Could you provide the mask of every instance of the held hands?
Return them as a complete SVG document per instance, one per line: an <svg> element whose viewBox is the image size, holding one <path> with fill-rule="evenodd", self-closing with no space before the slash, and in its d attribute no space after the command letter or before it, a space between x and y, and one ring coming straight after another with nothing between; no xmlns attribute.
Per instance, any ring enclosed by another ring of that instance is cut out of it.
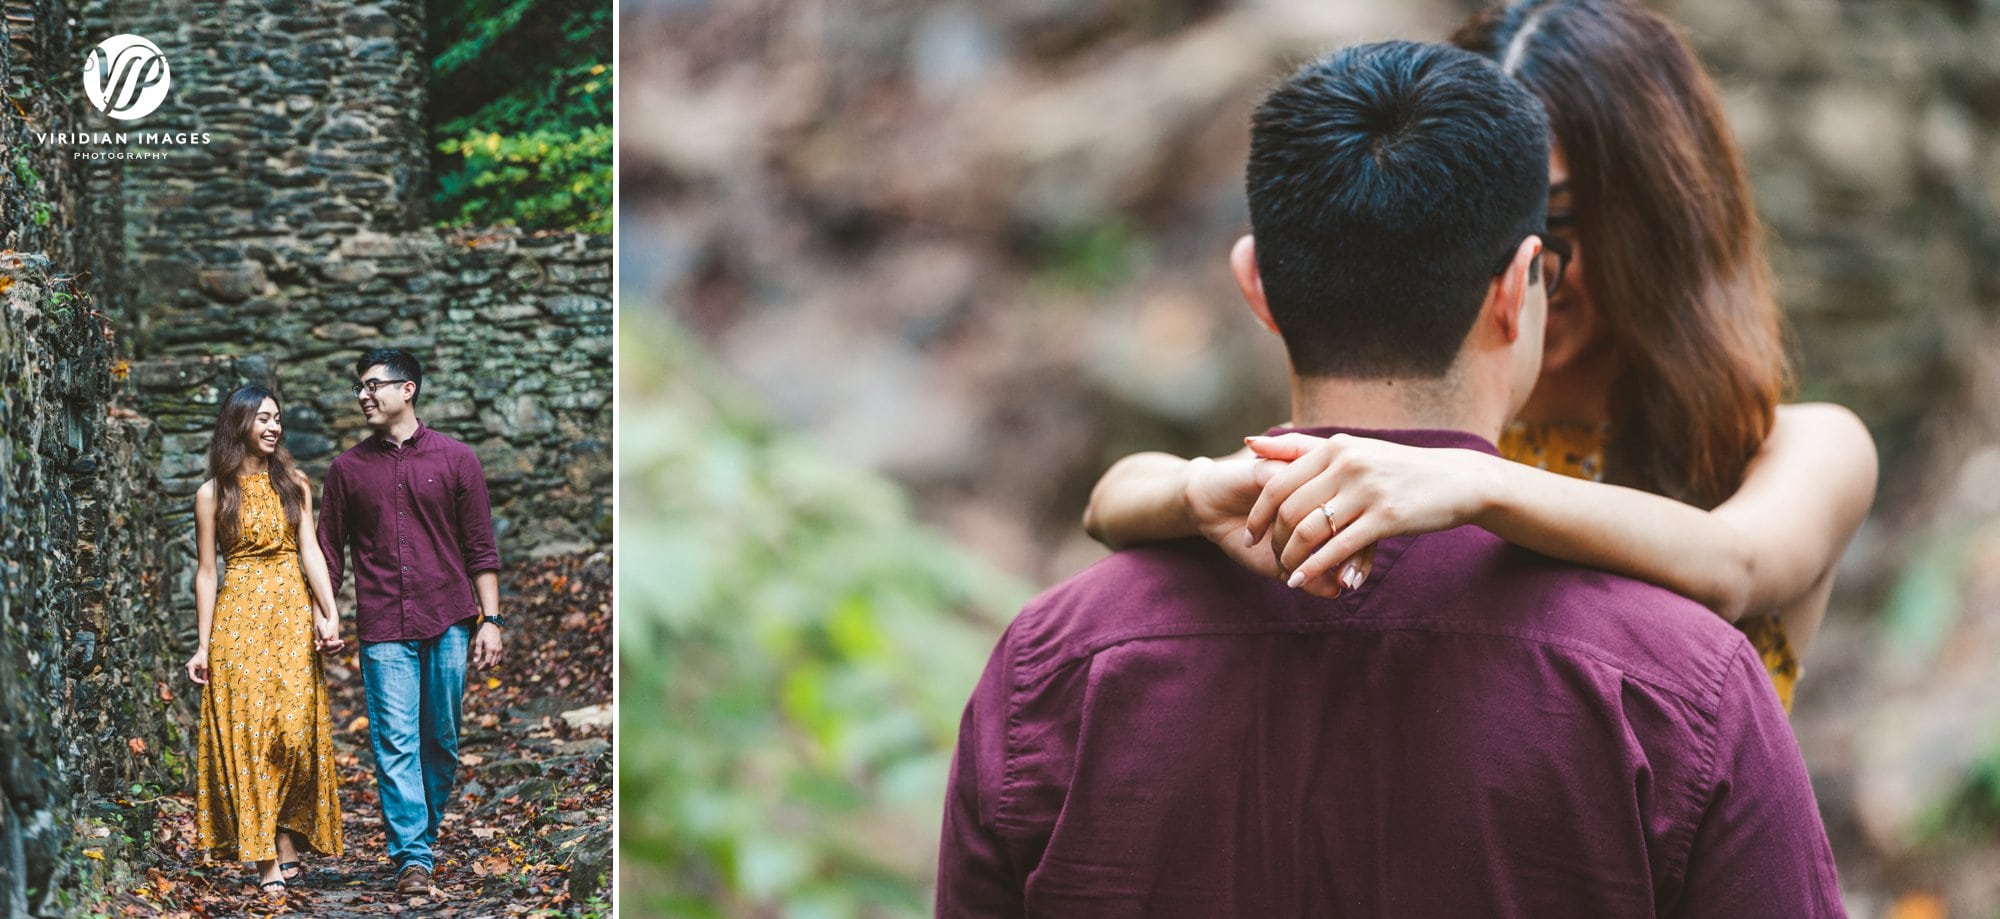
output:
<svg viewBox="0 0 2000 919"><path fill-rule="evenodd" d="M334 615L314 613L314 645L317 650L329 654L337 653L344 649L345 643L340 634L338 619Z"/></svg>
<svg viewBox="0 0 2000 919"><path fill-rule="evenodd" d="M1498 458L1472 450L1423 448L1343 434L1322 438L1301 434L1245 438L1251 450L1263 459L1286 461L1268 480L1245 518L1241 545L1268 540L1276 567L1289 574L1288 584L1326 597L1339 593L1339 587L1358 588L1370 573L1375 542L1389 537L1434 532L1473 522L1498 488Z"/></svg>
<svg viewBox="0 0 2000 919"><path fill-rule="evenodd" d="M1183 494L1188 513L1199 533L1222 549L1231 559L1249 570L1275 579L1284 575L1276 566L1273 552L1260 540L1246 537L1246 516L1262 491L1263 483L1283 465L1261 461L1245 455L1219 459L1195 457L1188 465Z"/></svg>
<svg viewBox="0 0 2000 919"><path fill-rule="evenodd" d="M209 681L209 657L207 647L201 647L189 659L186 664L186 669L191 680L200 685L207 685Z"/></svg>
<svg viewBox="0 0 2000 919"><path fill-rule="evenodd" d="M471 655L474 665L482 670L499 663L502 656L502 646L501 629L490 622L481 622L471 646Z"/></svg>

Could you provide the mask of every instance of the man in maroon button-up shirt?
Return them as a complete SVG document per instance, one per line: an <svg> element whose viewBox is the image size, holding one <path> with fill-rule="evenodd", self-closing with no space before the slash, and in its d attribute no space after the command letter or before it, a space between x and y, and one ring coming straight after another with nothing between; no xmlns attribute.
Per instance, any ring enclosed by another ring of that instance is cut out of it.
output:
<svg viewBox="0 0 2000 919"><path fill-rule="evenodd" d="M459 721L468 659L482 668L497 662L502 650L496 551L486 484L479 461L469 446L423 426L414 411L422 386L422 366L411 354L378 348L359 357L354 393L374 435L335 459L327 474L318 534L336 589L352 552L365 695L388 853L397 866L398 890L428 891L435 839L457 773Z"/></svg>
<svg viewBox="0 0 2000 919"><path fill-rule="evenodd" d="M1036 598L1005 632L965 710L945 806L937 911L940 916L1213 917L1814 917L1843 915L1831 854L1798 750L1758 658L1740 633L1692 601L1632 580L1553 561L1469 527L1381 543L1367 582L1332 599L1314 597L1232 563L1215 545L1198 539L1120 552ZM1231 266L1254 312L1283 336L1292 361L1293 420L1315 434L1350 432L1417 445L1486 451L1535 383L1554 261L1542 247L1548 144L1538 103L1480 58L1441 46L1384 43L1341 51L1303 69L1266 99L1254 118L1248 183L1254 236L1238 244Z"/></svg>

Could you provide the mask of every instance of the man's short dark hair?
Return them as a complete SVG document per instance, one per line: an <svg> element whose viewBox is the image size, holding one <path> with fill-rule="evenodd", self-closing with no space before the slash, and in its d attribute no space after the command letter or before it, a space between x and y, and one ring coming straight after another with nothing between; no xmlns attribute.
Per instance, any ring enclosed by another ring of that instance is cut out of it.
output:
<svg viewBox="0 0 2000 919"><path fill-rule="evenodd" d="M421 393L423 372L421 363L417 358L399 349L386 348L368 350L357 359L355 371L357 379L367 372L369 368L379 365L384 366L394 378L411 380L417 385L411 399L412 405Z"/></svg>
<svg viewBox="0 0 2000 919"><path fill-rule="evenodd" d="M1247 184L1257 262L1268 303L1300 376L1439 378L1448 370L1475 319L1492 276L1525 236L1545 229L1549 152L1546 115L1534 97L1482 57L1449 46L1385 41L1342 49L1304 67L1268 96L1254 114Z"/></svg>

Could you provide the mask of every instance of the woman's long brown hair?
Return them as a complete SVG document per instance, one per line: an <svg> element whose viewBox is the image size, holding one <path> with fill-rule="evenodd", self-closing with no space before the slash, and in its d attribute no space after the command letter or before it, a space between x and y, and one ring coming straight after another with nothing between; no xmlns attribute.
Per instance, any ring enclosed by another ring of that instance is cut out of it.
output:
<svg viewBox="0 0 2000 919"><path fill-rule="evenodd" d="M281 405L273 393L259 386L246 386L230 394L222 404L211 440L207 460L208 472L215 485L217 504L217 535L221 552L226 556L240 538L241 485L239 481L257 413L265 399ZM295 476L295 462L280 440L277 450L265 460L270 483L280 498L290 530L297 535L305 498L303 488Z"/></svg>
<svg viewBox="0 0 2000 919"><path fill-rule="evenodd" d="M1588 293L1607 321L1625 369L1611 396L1613 429L1606 462L1609 479L1710 508L1732 494L1774 422L1775 407L1792 383L1782 317L1772 294L1769 267L1742 157L1725 122L1715 89L1677 29L1667 19L1631 0L1519 0L1480 12L1453 36L1453 43L1494 60L1541 99L1568 165L1578 237L1586 257Z"/></svg>

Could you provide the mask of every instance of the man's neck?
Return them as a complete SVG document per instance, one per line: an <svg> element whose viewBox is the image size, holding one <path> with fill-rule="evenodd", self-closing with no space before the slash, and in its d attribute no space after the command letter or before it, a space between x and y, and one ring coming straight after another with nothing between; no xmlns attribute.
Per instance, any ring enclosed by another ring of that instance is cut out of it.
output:
<svg viewBox="0 0 2000 919"><path fill-rule="evenodd" d="M420 426L420 422L413 413L400 419L389 422L376 432L392 446L399 447L417 432Z"/></svg>
<svg viewBox="0 0 2000 919"><path fill-rule="evenodd" d="M1451 377L1436 379L1360 379L1292 377L1292 424L1299 427L1327 426L1384 430L1403 429L1462 430L1496 442L1507 419L1508 407L1477 387L1466 386L1463 380Z"/></svg>

